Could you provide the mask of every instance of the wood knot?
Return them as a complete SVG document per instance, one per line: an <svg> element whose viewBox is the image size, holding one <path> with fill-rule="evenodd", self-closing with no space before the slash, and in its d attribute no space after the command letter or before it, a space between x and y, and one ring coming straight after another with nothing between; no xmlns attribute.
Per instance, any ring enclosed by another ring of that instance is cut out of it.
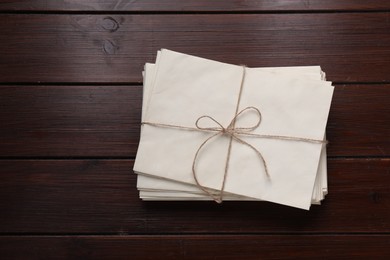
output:
<svg viewBox="0 0 390 260"><path fill-rule="evenodd" d="M119 47L115 45L115 43L109 40L105 40L103 43L103 51L107 54L112 55L116 53L117 49L119 49Z"/></svg>
<svg viewBox="0 0 390 260"><path fill-rule="evenodd" d="M104 17L101 23L101 27L105 30L106 30L110 32L114 32L118 30L120 26L119 25L119 24L114 18L110 17Z"/></svg>

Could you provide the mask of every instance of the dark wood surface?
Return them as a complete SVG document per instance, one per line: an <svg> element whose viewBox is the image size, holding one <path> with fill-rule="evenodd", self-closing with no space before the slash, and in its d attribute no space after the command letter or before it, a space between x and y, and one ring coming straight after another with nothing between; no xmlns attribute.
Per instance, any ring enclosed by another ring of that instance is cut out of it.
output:
<svg viewBox="0 0 390 260"><path fill-rule="evenodd" d="M100 86L80 85L50 86L2 85L0 89L0 103L2 107L0 111L0 120L4 126L0 130L0 139L2 143L0 150L0 157L24 157L28 156L45 157L65 157L69 156L100 157L134 157L138 146L141 109L142 88L138 85L113 86L107 85ZM328 156L390 156L390 124L390 108L389 104L390 90L390 84L353 84L351 85L336 85L333 101L331 108L327 134L329 139Z"/></svg>
<svg viewBox="0 0 390 260"><path fill-rule="evenodd" d="M390 52L390 28L388 12L372 13L304 13L282 14L278 13L266 14L150 14L140 15L122 14L118 15L46 14L5 14L0 17L0 22L3 26L0 38L2 45L0 52L0 78L1 82L47 82L140 83L142 79L141 71L145 62L153 62L158 49L167 48L220 61L251 66L321 65L330 80L338 82L389 82Z"/></svg>
<svg viewBox="0 0 390 260"><path fill-rule="evenodd" d="M0 10L7 11L58 11L56 12L72 11L77 12L90 11L148 11L161 12L165 11L174 12L193 11L216 12L221 12L232 11L243 12L247 11L251 12L256 11L280 11L278 12L289 11L350 11L354 10L363 11L386 10L390 10L390 2L381 0L290 0L260 0L247 0L243 1L237 0L215 0L211 1L205 0L188 0L184 1L168 0L116 1L118 0L90 0L86 1L74 0L61 1L41 0L32 0L14 1L2 1L0 4Z"/></svg>
<svg viewBox="0 0 390 260"><path fill-rule="evenodd" d="M351 0L211 1L98 1L11 1L0 2L0 259L17 259L199 259L390 259L390 1ZM143 202L139 200L132 168L138 143L141 108L141 74L143 63L152 62L159 48L167 48L226 62L257 66L321 65L336 86L328 123L327 133L329 141L328 152L329 195L321 206L313 206L309 212L264 202L224 202L221 206L211 202Z"/></svg>
<svg viewBox="0 0 390 260"><path fill-rule="evenodd" d="M125 235L121 236L108 236L46 237L33 238L28 236L12 237L7 236L0 238L0 248L3 252L3 257L23 259L38 258L43 255L53 259L229 259L233 260L240 259L260 259L258 258L266 259L388 259L390 255L389 247L390 241L387 236L377 235L308 235L297 236L291 235L197 235L185 236L181 235L165 236L158 235L154 236L135 235L131 236ZM59 254L58 250L64 254Z"/></svg>
<svg viewBox="0 0 390 260"><path fill-rule="evenodd" d="M313 206L309 212L264 202L224 202L222 206L212 202L143 202L139 200L136 188L136 176L131 173L133 160L4 160L0 161L2 172L0 179L0 207L3 211L0 217L0 233L64 234L70 233L81 234L126 234L229 233L335 233L344 233L357 232L361 233L390 232L390 176L389 172L390 160L386 159L330 159L328 163L330 192L322 206Z"/></svg>

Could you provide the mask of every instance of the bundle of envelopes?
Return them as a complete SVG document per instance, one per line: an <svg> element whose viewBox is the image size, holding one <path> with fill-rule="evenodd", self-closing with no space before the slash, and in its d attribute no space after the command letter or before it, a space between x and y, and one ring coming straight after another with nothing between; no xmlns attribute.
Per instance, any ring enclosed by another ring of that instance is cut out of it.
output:
<svg viewBox="0 0 390 260"><path fill-rule="evenodd" d="M318 66L249 68L245 66L228 64L164 49L158 52L155 64L145 64L144 76L141 131L140 141L134 166L134 171L138 176L137 187L143 200L173 201L182 200L213 200L217 201L242 200L266 201L309 210L311 204L320 204L327 192L326 141L325 132L333 91L332 83L325 80L325 75Z"/></svg>

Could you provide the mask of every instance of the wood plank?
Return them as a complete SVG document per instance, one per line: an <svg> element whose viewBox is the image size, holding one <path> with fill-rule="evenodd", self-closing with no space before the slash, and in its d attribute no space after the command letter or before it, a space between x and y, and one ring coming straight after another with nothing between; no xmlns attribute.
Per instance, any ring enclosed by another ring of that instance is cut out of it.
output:
<svg viewBox="0 0 390 260"><path fill-rule="evenodd" d="M327 73L329 80L341 82L377 82L390 81L389 76L390 58L390 25L387 12L379 13L267 14L230 14L218 15L212 14L152 15L43 15L20 14L1 15L0 20L1 27L0 42L0 82L141 82L141 73L144 62L153 62L157 49L166 48L234 64L245 64L251 67L265 66L312 65L320 64Z"/></svg>
<svg viewBox="0 0 390 260"><path fill-rule="evenodd" d="M142 91L141 86L0 86L0 121L3 125L0 129L0 157L7 157L116 157L134 157L138 146L139 137ZM390 104L389 100L390 92L390 84L381 85L337 85L335 92L329 118L327 134L330 142L328 146L328 156L390 156L390 124Z"/></svg>
<svg viewBox="0 0 390 260"><path fill-rule="evenodd" d="M93 236L59 237L44 236L34 237L25 236L17 237L10 236L0 237L0 250L6 259L25 259L27 255L29 259L166 259L293 259L316 259L320 257L326 259L388 259L390 255L390 235L380 235L337 235L295 236L271 235L194 235L188 236L176 235L174 236L111 236L105 237Z"/></svg>
<svg viewBox="0 0 390 260"><path fill-rule="evenodd" d="M103 0L96 0L82 1L76 0L64 1L36 0L27 0L23 1L4 1L0 3L0 10L3 11L94 11L174 11L178 12L185 11L282 11L316 11L320 10L324 11L359 10L386 10L390 9L390 4L388 1L378 0L308 0L281 0L277 1L271 0L264 0L260 1L252 0L239 1L235 0L216 0L212 1L200 0L191 0L183 1L167 0L163 1L155 0L131 1Z"/></svg>
<svg viewBox="0 0 390 260"><path fill-rule="evenodd" d="M142 89L138 86L0 86L0 103L2 107L0 111L0 120L2 124L0 131L0 155L5 157L16 156L64 157L85 156L93 157L110 156L134 156L138 145L140 124Z"/></svg>
<svg viewBox="0 0 390 260"><path fill-rule="evenodd" d="M329 141L328 147L328 155L333 156L363 156L368 155L389 156L390 154L390 91L390 84L385 85L337 85L334 93L329 116L327 128L327 137Z"/></svg>
<svg viewBox="0 0 390 260"><path fill-rule="evenodd" d="M313 206L310 212L264 202L225 202L221 205L213 202L144 202L139 199L136 187L136 176L131 172L133 161L127 160L0 160L0 233L13 234L27 233L42 234L107 234L118 233L122 234L197 233L251 233L270 232L296 233L369 232L390 232L390 159L333 159L328 162L330 192L322 206Z"/></svg>

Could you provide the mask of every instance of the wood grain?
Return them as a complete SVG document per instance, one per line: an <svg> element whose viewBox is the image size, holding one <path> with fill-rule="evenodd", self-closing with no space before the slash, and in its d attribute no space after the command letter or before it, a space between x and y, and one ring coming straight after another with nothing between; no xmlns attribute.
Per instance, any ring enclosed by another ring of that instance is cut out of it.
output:
<svg viewBox="0 0 390 260"><path fill-rule="evenodd" d="M0 238L0 250L6 259L125 259L197 259L248 259L316 259L320 257L326 259L386 259L390 257L390 236L368 235L335 235L313 236L253 235L235 235L213 236L208 235L196 236L185 236L181 235L169 236L138 236L111 236L105 237L89 236L67 237L30 237L26 236L16 237L8 236Z"/></svg>
<svg viewBox="0 0 390 260"><path fill-rule="evenodd" d="M390 56L390 25L387 12L378 13L261 14L231 14L217 15L213 14L119 15L43 15L17 14L1 15L0 20L0 58L0 82L98 82L113 83L117 82L140 83L143 64L154 60L156 51L162 47L234 64L245 64L251 67L260 66L321 65L331 81L346 82L389 82L389 76Z"/></svg>
<svg viewBox="0 0 390 260"><path fill-rule="evenodd" d="M136 176L132 172L132 160L0 160L0 233L11 234L29 233L48 234L172 234L197 233L201 234L240 233L320 233L390 232L390 159L332 159L328 164L330 194L321 206L313 206L310 211L301 210L264 202L225 202L221 205L211 202L144 202L139 199L136 187Z"/></svg>
<svg viewBox="0 0 390 260"><path fill-rule="evenodd" d="M177 12L188 11L241 11L239 12L249 11L316 11L320 10L325 11L349 11L386 10L390 9L390 2L381 0L320 0L277 0L263 0L259 1L253 0L215 0L211 1L203 0L189 0L185 1L167 0L162 1L158 0L127 1L109 0L97 0L81 1L75 0L61 1L39 0L26 0L24 1L2 1L0 4L0 10L5 11L58 11L62 12L67 11L156 11L173 11Z"/></svg>
<svg viewBox="0 0 390 260"><path fill-rule="evenodd" d="M141 1L93 0L88 1L8 0L0 4L0 259L11 259L328 259L390 259L390 24L389 19L390 1L376 0L223 0L207 1L145 0ZM329 80L337 83L328 122L328 156L329 194L323 204L306 211L264 202L225 202L221 205L211 202L144 202L138 199L135 176L132 169L138 143L142 96L141 71L145 62L152 62L159 48L166 48L224 62L251 66L321 65Z"/></svg>
<svg viewBox="0 0 390 260"><path fill-rule="evenodd" d="M329 141L328 148L328 155L333 156L365 156L369 155L388 156L390 155L390 92L390 84L382 85L336 85L330 111L327 128L327 137Z"/></svg>
<svg viewBox="0 0 390 260"><path fill-rule="evenodd" d="M117 157L134 157L138 146L139 138L142 91L141 86L0 86L0 120L3 126L0 130L0 157L7 157ZM381 85L337 85L335 91L330 113L327 132L330 142L328 146L328 156L390 156L390 150L390 104L389 100L390 92L390 84Z"/></svg>
<svg viewBox="0 0 390 260"><path fill-rule="evenodd" d="M105 156L109 157L122 156L134 156L138 145L140 122L142 91L139 86L0 86L0 103L2 107L0 111L0 119L3 125L0 129L0 138L1 142L0 151L1 156L65 157L86 156L92 157Z"/></svg>

